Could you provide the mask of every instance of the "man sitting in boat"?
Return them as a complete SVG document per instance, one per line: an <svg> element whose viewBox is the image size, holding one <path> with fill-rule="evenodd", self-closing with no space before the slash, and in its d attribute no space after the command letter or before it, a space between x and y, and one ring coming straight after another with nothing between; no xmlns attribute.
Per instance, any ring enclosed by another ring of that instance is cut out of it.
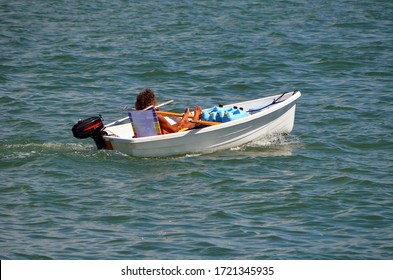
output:
<svg viewBox="0 0 393 280"><path fill-rule="evenodd" d="M157 113L158 120L163 134L172 133L184 130L191 129L195 127L195 123L189 122L190 114L189 108L186 108L181 120L174 124L170 124L167 119L163 116ZM156 96L152 89L145 89L140 92L136 98L135 106L136 110L142 110L149 107L158 105ZM197 121L201 118L202 109L200 106L196 106L194 110L194 115L192 118L193 121ZM158 107L156 110L159 111Z"/></svg>

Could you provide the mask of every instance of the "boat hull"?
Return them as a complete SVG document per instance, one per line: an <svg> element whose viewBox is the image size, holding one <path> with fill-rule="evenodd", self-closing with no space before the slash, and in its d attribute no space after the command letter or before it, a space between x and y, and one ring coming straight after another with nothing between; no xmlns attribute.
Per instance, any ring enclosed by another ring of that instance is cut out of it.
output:
<svg viewBox="0 0 393 280"><path fill-rule="evenodd" d="M117 127L108 128L108 130L117 131L123 135L123 131L127 131L128 135L124 137L113 136L104 136L104 141L109 141L113 149L132 156L143 157L157 157L177 155L193 153L207 153L219 150L232 148L273 135L282 134L288 134L293 130L296 107L296 99L300 97L301 93L297 90L288 98L251 115L242 119L200 129L195 129L184 132L175 133L163 135L137 138L132 138L133 133L131 131L130 124L124 124ZM262 99L240 103L246 110L250 110L252 106L267 104L273 100L276 96Z"/></svg>

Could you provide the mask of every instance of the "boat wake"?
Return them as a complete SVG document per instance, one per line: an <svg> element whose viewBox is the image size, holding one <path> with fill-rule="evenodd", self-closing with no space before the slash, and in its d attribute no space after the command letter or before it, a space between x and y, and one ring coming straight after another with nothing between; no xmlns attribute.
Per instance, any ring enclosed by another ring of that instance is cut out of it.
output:
<svg viewBox="0 0 393 280"><path fill-rule="evenodd" d="M245 145L243 146L246 147L264 147L281 146L290 145L295 143L296 142L292 140L294 139L290 139L286 136L282 135L271 135L258 140L256 140Z"/></svg>
<svg viewBox="0 0 393 280"><path fill-rule="evenodd" d="M181 156L187 158L204 156L207 157L215 155L226 156L234 156L239 157L240 154L245 157L268 157L287 156L291 156L294 147L298 146L299 140L292 135L288 136L280 135L271 135L255 141L239 146L235 147L225 150L208 153L200 153L188 154Z"/></svg>
<svg viewBox="0 0 393 280"><path fill-rule="evenodd" d="M293 137L289 137L281 135L270 135L272 136L265 137L246 144L241 146L236 147L229 149L232 151L237 151L249 154L255 156L269 157L272 156L291 156L294 147L298 144L298 140Z"/></svg>
<svg viewBox="0 0 393 280"><path fill-rule="evenodd" d="M2 158L6 160L9 159L24 159L34 157L47 156L53 154L78 154L82 155L97 150L91 145L87 145L72 143L60 143L48 142L46 143L8 143L0 145L0 153L2 154Z"/></svg>

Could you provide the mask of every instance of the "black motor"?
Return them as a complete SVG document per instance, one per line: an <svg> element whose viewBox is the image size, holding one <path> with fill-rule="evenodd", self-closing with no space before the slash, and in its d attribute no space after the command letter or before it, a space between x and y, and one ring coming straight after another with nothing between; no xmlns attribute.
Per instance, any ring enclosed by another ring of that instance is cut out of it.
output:
<svg viewBox="0 0 393 280"><path fill-rule="evenodd" d="M91 117L84 120L81 120L72 127L72 131L75 138L82 139L89 138L89 137L93 138L96 144L98 149L102 149L106 147L105 142L103 138L102 137L103 133L102 130L104 126L103 123L103 119L101 115Z"/></svg>
<svg viewBox="0 0 393 280"><path fill-rule="evenodd" d="M104 126L103 124L103 120L101 115L97 116L96 116L85 119L86 120L81 120L73 126L72 130L74 137L78 138L79 139L84 139L89 137L93 137L95 133L96 134L101 131L101 130Z"/></svg>

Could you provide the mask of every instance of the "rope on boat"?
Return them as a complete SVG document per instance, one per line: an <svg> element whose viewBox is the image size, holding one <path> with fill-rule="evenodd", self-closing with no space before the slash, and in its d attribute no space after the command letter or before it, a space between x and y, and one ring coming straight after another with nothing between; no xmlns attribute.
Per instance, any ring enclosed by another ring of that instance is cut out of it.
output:
<svg viewBox="0 0 393 280"><path fill-rule="evenodd" d="M289 93L291 92L285 92L281 94L278 98L274 99L273 98L273 102L260 108L256 109L251 109L246 112L250 112L249 113L260 111L270 106L284 101L284 100L279 101L284 95ZM295 90L292 95L293 95L297 92L299 91L297 90Z"/></svg>

